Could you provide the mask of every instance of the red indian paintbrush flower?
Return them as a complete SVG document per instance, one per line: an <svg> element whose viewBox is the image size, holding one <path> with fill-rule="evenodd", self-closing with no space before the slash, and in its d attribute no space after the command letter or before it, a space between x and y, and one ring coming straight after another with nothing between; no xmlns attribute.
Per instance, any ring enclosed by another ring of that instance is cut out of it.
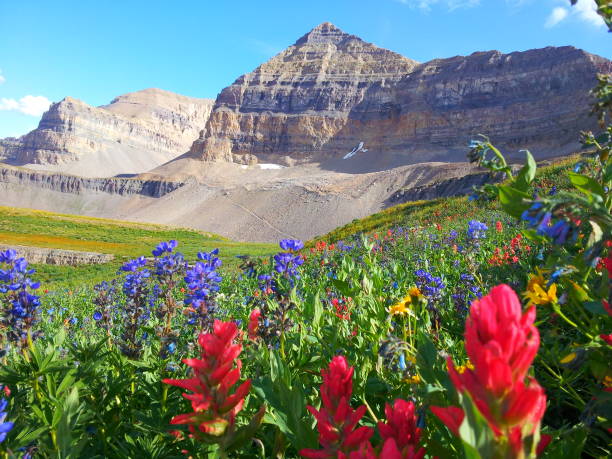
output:
<svg viewBox="0 0 612 459"><path fill-rule="evenodd" d="M515 451L520 451L523 446L523 439L538 430L546 407L546 398L544 391L534 378L527 377L527 373L536 355L540 344L539 333L534 324L536 307L531 307L523 314L521 304L514 291L508 285L500 285L493 288L489 294L472 305L465 329L465 343L467 354L474 367L459 374L450 358L447 360L449 375L458 392L467 392L480 413L485 417L496 436L505 436ZM456 407L442 408L432 406L432 410L456 435L463 418Z"/></svg>
<svg viewBox="0 0 612 459"><path fill-rule="evenodd" d="M386 404L385 413L387 418L386 423L378 422L378 430L384 442L382 451L381 458L416 459L422 459L425 454L425 448L419 448L419 443L421 435L421 429L416 426L415 406L413 402L409 402L401 399L396 399L393 406Z"/></svg>
<svg viewBox="0 0 612 459"><path fill-rule="evenodd" d="M250 315L248 326L248 335L249 339L254 340L257 338L257 333L259 325L259 319L261 315L260 309L254 308Z"/></svg>
<svg viewBox="0 0 612 459"><path fill-rule="evenodd" d="M317 427L319 434L319 442L322 447L320 450L304 449L299 452L303 457L319 459L327 458L354 457L364 457L365 451L371 450L368 439L373 435L373 429L366 427L355 427L366 411L364 404L354 411L350 405L350 400L352 393L352 378L354 370L343 356L337 356L332 359L327 370L322 370L323 383L320 387L322 403L320 411L311 406L307 407L317 420Z"/></svg>
<svg viewBox="0 0 612 459"><path fill-rule="evenodd" d="M229 427L234 425L236 415L242 409L245 397L249 391L251 384L250 380L245 381L230 395L232 388L240 378L241 361L237 358L242 350L242 346L233 342L239 333L235 322L223 322L215 320L213 328L213 333L201 333L197 341L201 348L201 358L183 359L184 363L193 369L193 377L188 379L163 379L164 383L176 386L192 392L182 394L185 398L191 401L193 412L177 415L171 420L171 424L188 424L190 432L197 437L205 434L217 437L223 435Z"/></svg>

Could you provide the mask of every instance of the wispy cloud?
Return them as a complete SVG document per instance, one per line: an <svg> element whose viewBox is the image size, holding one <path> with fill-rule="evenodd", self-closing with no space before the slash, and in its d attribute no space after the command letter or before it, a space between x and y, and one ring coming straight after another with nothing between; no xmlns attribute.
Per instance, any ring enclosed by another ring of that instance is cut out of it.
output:
<svg viewBox="0 0 612 459"><path fill-rule="evenodd" d="M16 111L31 116L41 116L49 107L51 103L45 96L37 96L27 95L18 100L10 98L0 98L0 110L5 111Z"/></svg>
<svg viewBox="0 0 612 459"><path fill-rule="evenodd" d="M455 10L459 8L468 8L473 7L479 5L481 0L395 0L401 3L407 5L413 8L417 8L426 11L430 11L434 5L438 4L444 7L450 11Z"/></svg>
<svg viewBox="0 0 612 459"><path fill-rule="evenodd" d="M545 22L545 28L549 28L553 27L558 24L562 21L567 17L569 13L567 8L561 7L555 7L551 12Z"/></svg>
<svg viewBox="0 0 612 459"><path fill-rule="evenodd" d="M6 80L6 79L2 74L2 69L0 69L0 84L3 84Z"/></svg>
<svg viewBox="0 0 612 459"><path fill-rule="evenodd" d="M555 26L566 20L566 18L575 18L593 27L605 27L605 23L601 17L597 14L597 6L593 0L580 0L573 6L564 7L558 6L553 8L545 22L545 27L550 28ZM560 4L560 0L556 1Z"/></svg>

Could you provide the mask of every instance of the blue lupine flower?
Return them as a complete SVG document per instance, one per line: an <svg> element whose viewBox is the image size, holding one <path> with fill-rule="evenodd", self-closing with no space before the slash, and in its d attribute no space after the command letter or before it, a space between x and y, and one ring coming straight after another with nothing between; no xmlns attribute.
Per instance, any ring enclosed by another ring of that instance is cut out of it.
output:
<svg viewBox="0 0 612 459"><path fill-rule="evenodd" d="M199 262L196 262L192 269L187 270L184 280L187 284L190 291L186 296L185 303L191 305L195 308L207 307L199 311L200 319L210 319L215 311L214 305L210 300L214 293L219 290L219 283L223 280L216 270L223 264L217 256L220 249L216 249L210 252L202 252L198 253ZM195 316L193 321L195 324Z"/></svg>
<svg viewBox="0 0 612 459"><path fill-rule="evenodd" d="M288 278L299 278L299 274L297 270L297 267L301 266L304 262L303 258L298 255L294 255L291 253L279 253L274 256L275 263L274 270Z"/></svg>
<svg viewBox="0 0 612 459"><path fill-rule="evenodd" d="M40 288L40 283L32 281L29 276L36 271L28 268L28 263L23 257L19 258L15 250L9 249L0 253L0 266L5 269L0 269L0 293L6 294L5 299L7 306L4 320L7 330L8 341L19 341L23 347L27 345L26 340L29 332L34 340L40 335L40 331L32 333L33 328L40 319L40 298L29 291Z"/></svg>
<svg viewBox="0 0 612 459"><path fill-rule="evenodd" d="M159 243L157 247L152 252L152 254L156 257L158 257L167 252L168 253L172 253L175 248L176 248L178 244L176 240L171 240L167 242L163 242Z"/></svg>
<svg viewBox="0 0 612 459"><path fill-rule="evenodd" d="M427 298L432 302L440 299L441 295L441 290L445 288L445 284L440 277L431 275L433 274L420 269L414 272L417 277L416 285Z"/></svg>
<svg viewBox="0 0 612 459"><path fill-rule="evenodd" d="M0 401L0 444L6 439L7 433L11 431L14 426L14 422L5 422L6 417L7 415L6 410L8 402L3 398Z"/></svg>
<svg viewBox="0 0 612 459"><path fill-rule="evenodd" d="M128 272L135 272L140 268L146 266L147 262L146 258L142 255L141 257L131 260L125 263L120 269L121 271Z"/></svg>
<svg viewBox="0 0 612 459"><path fill-rule="evenodd" d="M171 354L173 354L176 350L176 343L174 342L170 342L167 347L168 352Z"/></svg>
<svg viewBox="0 0 612 459"><path fill-rule="evenodd" d="M537 226L536 230L538 235L543 235L547 234L547 231L550 225L552 218L552 213L550 212L545 212L543 217L541 219Z"/></svg>
<svg viewBox="0 0 612 459"><path fill-rule="evenodd" d="M575 173L579 173L581 170L584 164L581 162L577 162L574 167L573 170Z"/></svg>
<svg viewBox="0 0 612 459"><path fill-rule="evenodd" d="M300 240L292 239L282 239L279 244L281 248L281 249L286 250L293 251L297 251L303 248L304 247L304 243Z"/></svg>
<svg viewBox="0 0 612 459"><path fill-rule="evenodd" d="M103 316L101 312L97 311L93 314L93 318L96 322L97 321L101 320Z"/></svg>
<svg viewBox="0 0 612 459"><path fill-rule="evenodd" d="M486 237L486 231L488 230L488 226L484 223L476 220L471 220L468 224L468 237L475 241Z"/></svg>

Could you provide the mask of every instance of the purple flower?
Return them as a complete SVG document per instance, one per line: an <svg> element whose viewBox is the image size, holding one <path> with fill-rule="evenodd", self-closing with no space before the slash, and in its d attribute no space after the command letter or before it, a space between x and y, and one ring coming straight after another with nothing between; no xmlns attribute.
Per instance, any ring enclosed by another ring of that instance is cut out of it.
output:
<svg viewBox="0 0 612 459"><path fill-rule="evenodd" d="M3 397L0 401L0 444L6 439L7 433L11 431L14 426L14 422L5 422L6 417L7 415L6 410L7 406L7 402Z"/></svg>
<svg viewBox="0 0 612 459"><path fill-rule="evenodd" d="M279 244L281 248L281 249L291 251L297 251L303 248L304 247L304 243L300 240L294 239L282 239Z"/></svg>
<svg viewBox="0 0 612 459"><path fill-rule="evenodd" d="M488 226L484 223L476 220L471 220L468 224L468 237L473 240L478 240L486 237L486 231L488 230Z"/></svg>
<svg viewBox="0 0 612 459"><path fill-rule="evenodd" d="M176 248L178 244L176 240L171 240L167 242L163 242L159 243L157 247L152 252L152 254L156 257L158 257L167 252L168 253L172 253L175 248Z"/></svg>

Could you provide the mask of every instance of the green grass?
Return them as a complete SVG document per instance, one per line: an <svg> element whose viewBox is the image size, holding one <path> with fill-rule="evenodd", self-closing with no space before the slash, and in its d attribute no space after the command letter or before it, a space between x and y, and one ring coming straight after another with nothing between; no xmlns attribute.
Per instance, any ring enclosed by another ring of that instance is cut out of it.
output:
<svg viewBox="0 0 612 459"><path fill-rule="evenodd" d="M429 200L408 202L391 207L377 213L361 219L355 219L350 223L336 229L325 235L313 239L307 245L312 246L318 241L333 242L346 239L358 233L382 233L394 227L403 226L422 226L438 223L444 226L447 222L456 220L485 219L492 211L499 210L498 203L475 203L469 202L467 197L452 197ZM566 158L560 159L552 164L538 169L535 182L541 189L548 190L555 184L559 190L569 188L569 181L567 173L580 157L575 155Z"/></svg>
<svg viewBox="0 0 612 459"><path fill-rule="evenodd" d="M235 242L218 235L182 228L61 214L35 210L0 207L0 243L107 253L115 255L115 260L109 264L76 266L34 265L38 278L46 289L68 288L72 289L93 284L112 277L120 265L128 259L143 255L149 255L158 242L173 239L179 240L179 249L189 259L193 260L198 252L219 248L226 269L234 270L239 262L235 255L266 256L276 251L277 246L273 244ZM457 220L483 219L493 211L499 210L496 204L471 203L464 197L457 197L404 203L340 227L327 234L309 241L307 246L312 246L319 240L330 242L346 239L357 233L382 233L391 228L399 226L419 226L435 224L446 225ZM536 183L544 189L549 189L555 183L559 189L568 186L566 173L579 157L574 156L539 169Z"/></svg>
<svg viewBox="0 0 612 459"><path fill-rule="evenodd" d="M235 242L221 236L189 229L150 224L127 222L81 216L67 215L35 210L4 207L0 207L0 244L20 245L115 254L115 259L108 264L72 266L44 265L33 265L37 272L37 279L41 280L43 289L76 288L92 284L112 277L122 263L131 258L143 255L149 255L158 242L173 239L179 240L179 250L189 259L193 260L199 251L208 251L218 247L226 269L235 269L239 261L235 256L243 254L254 256L266 256L277 250L274 244Z"/></svg>

